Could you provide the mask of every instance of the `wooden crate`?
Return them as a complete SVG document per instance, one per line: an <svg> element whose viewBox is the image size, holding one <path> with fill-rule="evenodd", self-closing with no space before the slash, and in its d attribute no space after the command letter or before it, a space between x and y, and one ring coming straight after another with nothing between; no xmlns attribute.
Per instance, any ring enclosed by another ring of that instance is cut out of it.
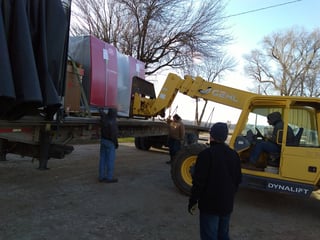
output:
<svg viewBox="0 0 320 240"><path fill-rule="evenodd" d="M77 67L76 71L75 72L72 65L69 61L67 66L66 83L65 90L64 105L65 111L67 114L71 112L79 112L80 110L81 94L81 88L80 84L81 84L83 75L84 75L84 71L82 67L81 66ZM80 82L79 81L80 78Z"/></svg>

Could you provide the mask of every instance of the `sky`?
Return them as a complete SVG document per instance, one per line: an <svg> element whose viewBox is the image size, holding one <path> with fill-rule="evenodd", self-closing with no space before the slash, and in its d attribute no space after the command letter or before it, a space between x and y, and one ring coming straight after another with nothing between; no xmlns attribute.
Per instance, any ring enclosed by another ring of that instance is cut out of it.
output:
<svg viewBox="0 0 320 240"><path fill-rule="evenodd" d="M227 0L226 16L231 16L226 19L226 25L230 27L230 31L234 39L232 44L227 49L227 53L237 59L238 65L235 72L226 75L225 79L217 83L249 91L253 88L253 83L244 75L243 68L244 61L242 57L245 54L249 54L253 49L257 49L264 36L267 36L275 32L289 29L293 27L304 27L306 31L311 31L317 27L320 27L320 1L316 0L248 0ZM205 115L204 121L219 122L217 121L225 122L229 121L235 124L240 111L214 103L210 103ZM179 94L174 101L172 105L171 113L175 110L183 119L190 120L194 120L195 104L195 100L183 95ZM209 117L213 108L212 120Z"/></svg>
<svg viewBox="0 0 320 240"><path fill-rule="evenodd" d="M240 62L237 73L242 73L243 69L243 54L248 54L252 50L259 47L263 37L271 34L274 32L285 30L294 27L304 27L307 31L311 31L315 28L320 26L320 16L319 12L320 6L320 1L316 0L244 0L229 0L226 10L227 16L231 16L227 20L226 24L230 26L231 32L234 38L234 42L228 49L228 53L235 57ZM232 83L233 79L225 79Z"/></svg>

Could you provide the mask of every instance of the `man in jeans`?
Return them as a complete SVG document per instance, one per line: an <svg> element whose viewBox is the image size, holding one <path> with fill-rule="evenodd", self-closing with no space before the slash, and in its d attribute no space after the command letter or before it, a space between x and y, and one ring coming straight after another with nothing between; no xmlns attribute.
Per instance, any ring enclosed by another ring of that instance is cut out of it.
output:
<svg viewBox="0 0 320 240"><path fill-rule="evenodd" d="M99 182L114 183L118 181L118 179L114 178L115 151L118 147L118 127L116 119L117 115L117 110L110 108L106 114L103 109L99 109L100 114L101 118L101 137L100 150L99 173Z"/></svg>
<svg viewBox="0 0 320 240"><path fill-rule="evenodd" d="M197 204L200 211L200 235L202 240L229 240L229 223L231 214L233 210L234 197L242 178L240 163L240 159L236 151L235 151L225 144L228 134L228 126L224 123L215 123L210 130L210 147L199 153L196 161L192 184L191 195L189 199L188 211L193 215Z"/></svg>

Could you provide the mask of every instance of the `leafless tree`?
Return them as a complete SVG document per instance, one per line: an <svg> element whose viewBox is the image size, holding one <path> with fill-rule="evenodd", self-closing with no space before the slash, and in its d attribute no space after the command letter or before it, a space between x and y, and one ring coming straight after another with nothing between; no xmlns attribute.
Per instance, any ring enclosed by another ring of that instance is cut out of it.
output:
<svg viewBox="0 0 320 240"><path fill-rule="evenodd" d="M215 82L223 79L225 73L229 71L233 71L237 64L236 60L232 57L221 52L220 56L213 58L202 59L200 55L199 58L195 57L193 62L191 65L187 65L185 69L181 69L187 74L193 76L200 76L209 82ZM201 124L205 113L207 109L208 100L204 99L204 103L201 111L199 108L199 101L203 101L200 99L196 99L195 120L196 124L199 125Z"/></svg>
<svg viewBox="0 0 320 240"><path fill-rule="evenodd" d="M307 32L302 28L293 28L282 32L277 32L265 37L262 42L262 50L255 49L250 54L245 56L247 63L245 67L246 73L252 78L258 82L261 87L260 90L266 94L272 94L277 90L280 95L293 96L293 95L300 96L320 97L320 28L315 29L311 32Z"/></svg>
<svg viewBox="0 0 320 240"><path fill-rule="evenodd" d="M222 0L205 0L199 1L179 0L73 0L71 31L72 35L82 35L91 34L115 46L120 52L134 57L142 61L146 64L146 74L150 75L165 67L178 68L182 67L187 63L191 63L195 54L200 55L204 59L220 57L222 47L229 43L231 37L226 31L223 17L225 5Z"/></svg>

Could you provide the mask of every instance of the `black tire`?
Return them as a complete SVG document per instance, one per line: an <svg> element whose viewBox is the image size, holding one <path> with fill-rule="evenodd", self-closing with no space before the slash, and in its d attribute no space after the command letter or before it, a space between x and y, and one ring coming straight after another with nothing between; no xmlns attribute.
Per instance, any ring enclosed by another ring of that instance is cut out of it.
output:
<svg viewBox="0 0 320 240"><path fill-rule="evenodd" d="M175 185L182 193L186 195L190 195L191 188L192 184L192 174L194 166L198 153L199 153L203 150L208 147L208 146L204 144L200 144L196 143L183 148L178 152L171 166L171 176L173 181Z"/></svg>
<svg viewBox="0 0 320 240"><path fill-rule="evenodd" d="M168 136L166 135L161 135L159 136L149 136L149 141L151 145L151 147L159 149L164 149L162 148L167 146L168 139Z"/></svg>
<svg viewBox="0 0 320 240"><path fill-rule="evenodd" d="M151 144L148 138L149 137L136 137L135 140L135 145L137 149L147 151L151 148Z"/></svg>
<svg viewBox="0 0 320 240"><path fill-rule="evenodd" d="M140 137L135 137L134 141L135 145L136 148L140 150L141 150L141 148Z"/></svg>
<svg viewBox="0 0 320 240"><path fill-rule="evenodd" d="M141 137L141 149L145 151L147 151L151 148L151 144L148 138L149 137Z"/></svg>

